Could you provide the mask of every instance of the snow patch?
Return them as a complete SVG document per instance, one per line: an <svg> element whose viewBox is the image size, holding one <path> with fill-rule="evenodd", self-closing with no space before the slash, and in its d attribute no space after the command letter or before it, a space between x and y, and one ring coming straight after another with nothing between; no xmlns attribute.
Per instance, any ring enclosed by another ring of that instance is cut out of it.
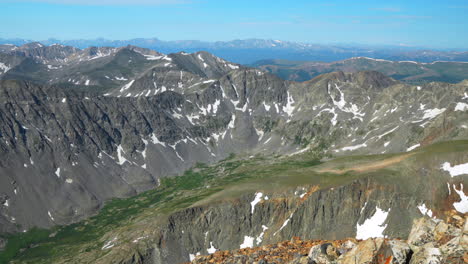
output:
<svg viewBox="0 0 468 264"><path fill-rule="evenodd" d="M131 81L122 87L120 90L121 93L126 90L130 88L133 84L135 80L133 80Z"/></svg>
<svg viewBox="0 0 468 264"><path fill-rule="evenodd" d="M53 217L52 216L50 211L48 211L48 215L51 220L54 221L55 221Z"/></svg>
<svg viewBox="0 0 468 264"><path fill-rule="evenodd" d="M453 166L451 166L451 163L447 162L446 162L442 164L441 169L449 172L452 178L460 175L468 174L468 163L461 164Z"/></svg>
<svg viewBox="0 0 468 264"><path fill-rule="evenodd" d="M61 171L60 167L56 169L55 173L58 178L60 178L60 169Z"/></svg>
<svg viewBox="0 0 468 264"><path fill-rule="evenodd" d="M332 100L334 105L338 107L341 111L353 114L353 118L356 118L362 121L363 121L362 117L366 114L361 113L358 108L357 105L351 103L349 107L346 107L347 102L345 101L344 94L338 86L336 83L335 86L336 88L340 94L340 101L336 101L334 97L332 96L330 91L331 89L331 84L328 84L328 93L330 96Z"/></svg>
<svg viewBox="0 0 468 264"><path fill-rule="evenodd" d="M254 237L246 236L244 236L244 240L242 244L240 245L240 249L247 248L252 248L254 243Z"/></svg>
<svg viewBox="0 0 468 264"><path fill-rule="evenodd" d="M239 66L231 64L227 64L227 66L234 70L235 69L239 69Z"/></svg>
<svg viewBox="0 0 468 264"><path fill-rule="evenodd" d="M236 118L235 113L234 115L233 113L230 121L228 125L228 128L234 129L235 125L235 122Z"/></svg>
<svg viewBox="0 0 468 264"><path fill-rule="evenodd" d="M217 250L213 245L212 241L211 243L210 241L210 248L207 249L207 252L210 254L212 254L216 252Z"/></svg>
<svg viewBox="0 0 468 264"><path fill-rule="evenodd" d="M182 118L182 115L178 113L174 113L172 114L174 118L178 119Z"/></svg>
<svg viewBox="0 0 468 264"><path fill-rule="evenodd" d="M262 225L262 228L263 230L256 239L256 242L257 246L262 242L265 231L269 228L268 227L264 225Z"/></svg>
<svg viewBox="0 0 468 264"><path fill-rule="evenodd" d="M468 213L468 196L466 196L463 190L463 184L461 184L461 189L459 190L456 189L454 185L454 189L457 194L458 194L461 200L458 202L453 203L454 208L459 212L462 213Z"/></svg>
<svg viewBox="0 0 468 264"><path fill-rule="evenodd" d="M278 231L277 231L272 235L274 236L279 232L285 227L286 227L289 222L291 219L294 213L293 212L287 220L285 220L285 221Z"/></svg>
<svg viewBox="0 0 468 264"><path fill-rule="evenodd" d="M439 108L435 108L433 109L428 109L424 111L424 115L423 115L422 119L432 119L436 117L444 112L445 112L446 108L438 109Z"/></svg>
<svg viewBox="0 0 468 264"><path fill-rule="evenodd" d="M434 216L433 215L432 211L426 207L426 206L423 202L423 204L418 206L418 208L422 215L428 215L430 217Z"/></svg>
<svg viewBox="0 0 468 264"><path fill-rule="evenodd" d="M122 154L122 153L125 154L125 152L120 144L117 149L118 160L118 164L120 165L124 165L123 164L128 161Z"/></svg>
<svg viewBox="0 0 468 264"><path fill-rule="evenodd" d="M264 194L260 192L256 192L254 200L251 203L251 214L255 213L254 212L254 211L256 204L258 204L261 200L263 195Z"/></svg>
<svg viewBox="0 0 468 264"><path fill-rule="evenodd" d="M407 149L406 151L408 152L413 150L421 146L419 145L421 144L418 144L414 145L408 148Z"/></svg>
<svg viewBox="0 0 468 264"><path fill-rule="evenodd" d="M0 63L0 69L4 70L3 71L3 73L5 73L11 69L10 67L5 64L1 62Z"/></svg>
<svg viewBox="0 0 468 264"><path fill-rule="evenodd" d="M133 240L133 241L131 242L136 243L141 240L147 238L147 236L141 236L143 237L139 237Z"/></svg>
<svg viewBox="0 0 468 264"><path fill-rule="evenodd" d="M198 54L197 56L203 63L204 61L204 60L202 56L200 55L202 54Z"/></svg>
<svg viewBox="0 0 468 264"><path fill-rule="evenodd" d="M455 111L467 111L468 109L468 104L460 102L458 103L457 104L455 108Z"/></svg>
<svg viewBox="0 0 468 264"><path fill-rule="evenodd" d="M361 225L357 224L356 229L357 229L356 234L356 239L363 239L363 240L374 237L384 237L383 233L387 226L386 223L384 226L384 223L386 220L389 212L384 211L376 206L376 211L372 217L368 219L366 219L364 223Z"/></svg>
<svg viewBox="0 0 468 264"><path fill-rule="evenodd" d="M399 126L396 127L378 136L378 139L380 139L385 136L395 131Z"/></svg>
<svg viewBox="0 0 468 264"><path fill-rule="evenodd" d="M113 239L107 242L103 245L102 250L108 249L114 247L114 243L117 239L117 237L114 237Z"/></svg>
<svg viewBox="0 0 468 264"><path fill-rule="evenodd" d="M288 90L287 95L287 102L286 106L283 106L283 112L287 113L288 116L291 116L294 110L294 107L291 105L294 104L294 100L292 96L290 94Z"/></svg>
<svg viewBox="0 0 468 264"><path fill-rule="evenodd" d="M340 149L342 151L352 151L360 148L367 147L367 144L365 143L361 144L358 145L345 147ZM337 153L339 151L338 149Z"/></svg>

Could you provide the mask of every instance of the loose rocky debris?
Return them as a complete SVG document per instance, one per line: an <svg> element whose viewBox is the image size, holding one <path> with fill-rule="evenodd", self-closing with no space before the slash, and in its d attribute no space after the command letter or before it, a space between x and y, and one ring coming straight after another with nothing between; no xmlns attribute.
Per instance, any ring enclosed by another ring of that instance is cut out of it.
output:
<svg viewBox="0 0 468 264"><path fill-rule="evenodd" d="M457 214L447 221L443 221L426 217L415 220L407 241L397 239L377 238L372 238L362 241L351 239L331 241L315 240L304 241L297 237L280 243L253 248L248 248L230 251L219 251L207 256L198 256L190 263L195 264L214 263L245 264L249 263L256 264L347 264L443 264L447 263L456 264L468 263L468 215L464 219Z"/></svg>

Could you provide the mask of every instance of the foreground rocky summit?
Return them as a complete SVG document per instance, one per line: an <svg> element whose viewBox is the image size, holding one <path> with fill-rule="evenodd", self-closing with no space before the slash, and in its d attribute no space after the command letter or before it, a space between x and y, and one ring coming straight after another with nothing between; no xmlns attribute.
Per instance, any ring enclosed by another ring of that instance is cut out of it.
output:
<svg viewBox="0 0 468 264"><path fill-rule="evenodd" d="M455 215L447 222L426 217L415 220L410 235L406 241L396 239L372 238L362 241L358 241L354 239L331 241L302 241L296 237L287 241L255 248L250 248L233 251L220 251L208 256L196 256L191 264L218 263L243 264L251 263L256 264L279 264L283 263L292 264L382 264L433 264L446 263L459 264L468 262L468 216L464 220L460 215Z"/></svg>

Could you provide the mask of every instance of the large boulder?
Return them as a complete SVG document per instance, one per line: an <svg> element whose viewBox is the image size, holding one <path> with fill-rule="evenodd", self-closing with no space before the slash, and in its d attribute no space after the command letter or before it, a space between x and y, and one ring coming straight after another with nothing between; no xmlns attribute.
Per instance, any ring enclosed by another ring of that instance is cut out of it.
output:
<svg viewBox="0 0 468 264"><path fill-rule="evenodd" d="M388 240L381 238L371 238L361 242L353 249L339 258L338 263L345 264L372 264L376 263L389 264L406 264L411 254L411 248L405 243L398 240Z"/></svg>
<svg viewBox="0 0 468 264"><path fill-rule="evenodd" d="M419 247L421 247L429 243L433 243L437 247L441 246L452 239L456 237L460 237L462 233L461 229L454 226L443 221L424 217L414 221L412 229L408 238L408 243L413 250L417 251Z"/></svg>
<svg viewBox="0 0 468 264"><path fill-rule="evenodd" d="M434 241L434 231L436 227L437 223L432 219L424 217L414 220L412 228L407 241L410 246L413 250L417 250L421 246Z"/></svg>
<svg viewBox="0 0 468 264"><path fill-rule="evenodd" d="M337 249L330 243L324 243L312 247L309 252L308 257L312 261L317 264L330 264L334 262L339 256L339 253Z"/></svg>
<svg viewBox="0 0 468 264"><path fill-rule="evenodd" d="M464 225L456 225L438 220L427 218L422 218L415 221L407 242L414 251L410 264L426 264L449 263L466 263L468 260L468 225L466 219ZM458 228L457 226L461 226L463 228Z"/></svg>
<svg viewBox="0 0 468 264"><path fill-rule="evenodd" d="M439 248L429 247L425 247L418 250L418 251L414 253L409 264L437 264L442 263L443 257L441 252Z"/></svg>

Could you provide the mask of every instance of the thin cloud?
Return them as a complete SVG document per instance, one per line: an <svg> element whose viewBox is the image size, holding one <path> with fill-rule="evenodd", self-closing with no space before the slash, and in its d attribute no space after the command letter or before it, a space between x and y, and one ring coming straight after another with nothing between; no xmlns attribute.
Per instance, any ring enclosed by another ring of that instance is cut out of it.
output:
<svg viewBox="0 0 468 264"><path fill-rule="evenodd" d="M8 0L5 2L15 3L13 2L32 3L46 3L51 4L74 5L90 5L97 6L118 5L173 5L188 4L193 2L190 0L98 0L100 1L92 0Z"/></svg>

